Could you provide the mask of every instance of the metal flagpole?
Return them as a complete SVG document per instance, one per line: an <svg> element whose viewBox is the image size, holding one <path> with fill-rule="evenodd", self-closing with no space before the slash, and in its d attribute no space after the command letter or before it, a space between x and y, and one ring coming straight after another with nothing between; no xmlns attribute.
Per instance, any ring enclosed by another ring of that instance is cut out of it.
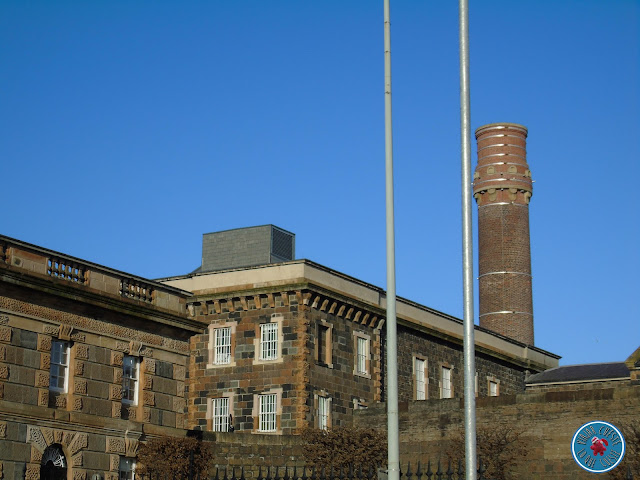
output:
<svg viewBox="0 0 640 480"><path fill-rule="evenodd" d="M459 0L459 32L460 54L461 150L462 179L463 281L464 325L464 396L465 428L466 480L475 480L477 469L476 446L475 384L475 366L473 292L472 202L471 191L470 112L469 61L468 18L468 0Z"/></svg>
<svg viewBox="0 0 640 480"><path fill-rule="evenodd" d="M388 444L388 480L399 480L399 436L398 413L397 347L396 304L395 269L394 211L393 170L391 87L390 4L390 0L384 0L384 39L385 91L385 163L386 219L386 252L387 274L386 323L387 340L386 344L387 378L387 412Z"/></svg>

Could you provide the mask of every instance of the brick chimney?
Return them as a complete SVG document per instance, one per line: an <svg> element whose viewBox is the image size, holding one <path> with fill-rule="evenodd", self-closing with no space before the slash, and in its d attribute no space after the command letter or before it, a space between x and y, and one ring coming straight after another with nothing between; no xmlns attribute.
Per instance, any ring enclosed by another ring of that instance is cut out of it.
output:
<svg viewBox="0 0 640 480"><path fill-rule="evenodd" d="M478 163L474 176L473 192L478 206L479 272L479 288L480 326L529 345L534 345L532 290L529 226L529 202L532 195L531 173L526 160L526 140L528 131L524 126L508 123L482 125L475 133L478 145Z"/></svg>

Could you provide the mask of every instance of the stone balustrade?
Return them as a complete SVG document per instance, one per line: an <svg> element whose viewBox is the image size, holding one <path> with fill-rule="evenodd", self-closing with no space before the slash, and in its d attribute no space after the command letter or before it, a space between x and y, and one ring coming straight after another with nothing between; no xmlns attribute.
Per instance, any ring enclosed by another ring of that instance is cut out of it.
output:
<svg viewBox="0 0 640 480"><path fill-rule="evenodd" d="M127 301L156 306L182 315L186 314L186 304L185 299L189 293L157 282L116 270L0 235L0 268L5 267L10 271L25 273L31 275L49 277L65 284L96 291L105 294L116 295Z"/></svg>

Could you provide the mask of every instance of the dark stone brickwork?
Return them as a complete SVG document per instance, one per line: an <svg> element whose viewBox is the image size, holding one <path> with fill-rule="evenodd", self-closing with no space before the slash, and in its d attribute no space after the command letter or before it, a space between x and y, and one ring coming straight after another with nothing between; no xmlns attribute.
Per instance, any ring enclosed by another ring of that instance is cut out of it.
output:
<svg viewBox="0 0 640 480"><path fill-rule="evenodd" d="M398 324L398 387L399 401L405 402L415 399L414 357L426 359L428 372L427 399L440 399L441 366L451 367L451 380L454 398L461 398L463 394L464 383L463 374L463 352L461 344L456 344L435 336ZM488 387L489 377L499 382L499 395L506 395L524 392L524 382L525 374L524 370L492 357L477 352L475 361L478 378L478 397L488 396Z"/></svg>

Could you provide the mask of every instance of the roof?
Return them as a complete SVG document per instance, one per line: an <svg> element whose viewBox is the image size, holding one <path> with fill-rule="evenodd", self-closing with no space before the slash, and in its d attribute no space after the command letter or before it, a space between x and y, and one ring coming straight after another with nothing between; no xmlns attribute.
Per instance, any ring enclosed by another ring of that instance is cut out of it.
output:
<svg viewBox="0 0 640 480"><path fill-rule="evenodd" d="M529 385L568 382L577 382L593 380L621 379L630 377L630 371L624 362L613 362L611 363L601 363L574 365L555 367L531 376L527 378L526 383Z"/></svg>

